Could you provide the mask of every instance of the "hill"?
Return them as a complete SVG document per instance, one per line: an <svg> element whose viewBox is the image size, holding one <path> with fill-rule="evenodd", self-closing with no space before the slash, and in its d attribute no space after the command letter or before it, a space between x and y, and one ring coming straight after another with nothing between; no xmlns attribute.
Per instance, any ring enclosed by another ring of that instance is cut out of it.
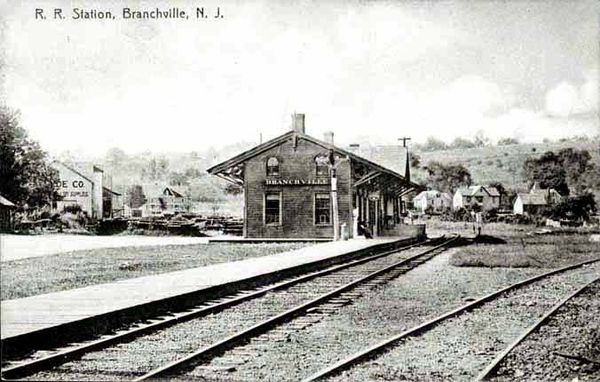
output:
<svg viewBox="0 0 600 382"><path fill-rule="evenodd" d="M486 184L493 182L500 182L506 187L518 190L526 190L527 182L523 170L523 165L526 159L533 157L537 158L547 151L558 151L565 148L572 147L580 150L584 149L590 152L593 163L600 164L600 139L573 139L556 142L550 142L534 144L520 144L501 146L488 146L470 149L424 152L418 153L421 157L421 162L423 166L432 161L437 161L443 163L456 163L463 164L470 172L475 183ZM422 169L416 176L424 180L426 175Z"/></svg>
<svg viewBox="0 0 600 382"><path fill-rule="evenodd" d="M147 185L170 185L179 186L194 200L208 205L228 203L232 197L225 193L228 182L207 174L206 169L255 145L250 142L242 142L219 148L210 148L204 151L181 153L156 153L148 152L133 154L128 154L117 148L109 150L104 157L88 159L102 166L107 173L112 175L112 188L124 194L129 186L134 184ZM540 156L547 151L557 151L569 147L588 150L594 163L600 164L600 139L573 139L533 144L493 145L476 148L429 151L410 150L413 156L420 158L420 164L411 168L412 180L424 183L427 177L426 171L422 168L430 162L436 161L446 164L462 164L470 171L474 183L485 184L500 182L507 188L517 190L526 190L527 182L523 172L523 165L526 159ZM405 170L405 150L398 145L381 145L375 146L367 143L354 150L357 154L403 174Z"/></svg>
<svg viewBox="0 0 600 382"><path fill-rule="evenodd" d="M592 162L600 164L600 139L589 139L573 139L532 144L492 145L477 148L459 149L450 149L431 151L411 150L412 156L420 158L418 166L413 165L411 169L412 180L423 184L427 178L427 172L422 168L429 163L435 161L445 164L461 164L467 168L471 174L473 182L479 184L488 184L492 182L501 182L505 187L517 190L526 190L528 182L523 171L523 164L527 159L532 157L536 158L548 151L556 152L569 147L588 150L592 157ZM358 150L357 154L390 168L401 174L405 173L405 150L398 145L372 146L368 144L362 144Z"/></svg>

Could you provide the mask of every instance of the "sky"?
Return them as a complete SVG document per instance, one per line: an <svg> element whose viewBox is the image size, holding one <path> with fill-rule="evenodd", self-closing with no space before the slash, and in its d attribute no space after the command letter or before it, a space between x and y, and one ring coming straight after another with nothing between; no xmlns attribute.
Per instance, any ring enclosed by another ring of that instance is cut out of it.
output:
<svg viewBox="0 0 600 382"><path fill-rule="evenodd" d="M196 151L243 141L267 140L289 130L292 112L305 113L307 133L320 139L325 131L334 131L337 144L361 143L396 144L398 137L408 136L418 143L431 136L449 141L457 137L471 138L481 131L493 140L511 136L527 143L570 136L599 134L598 100L600 5L595 1L342 1L193 1L145 2L130 0L112 2L46 0L42 1L9 1L0 6L1 47L0 102L20 112L21 123L51 154L67 150L98 155L115 146L132 153L146 151ZM123 7L139 10L179 8L191 16L183 20L122 20ZM110 10L116 20L71 20L72 8ZM211 16L206 19L195 19L195 8L202 5ZM67 18L55 21L51 16L52 8L62 8ZM35 8L45 9L47 20L35 19ZM218 6L223 18L211 17Z"/></svg>

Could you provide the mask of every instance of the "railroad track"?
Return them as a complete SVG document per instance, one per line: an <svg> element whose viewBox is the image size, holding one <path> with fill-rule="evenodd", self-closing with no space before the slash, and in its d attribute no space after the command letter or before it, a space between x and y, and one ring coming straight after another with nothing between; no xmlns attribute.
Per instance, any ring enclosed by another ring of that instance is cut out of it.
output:
<svg viewBox="0 0 600 382"><path fill-rule="evenodd" d="M300 317L299 325L295 329L302 329L319 321L323 316L332 314L342 306L349 304L353 300L362 296L365 292L394 278L410 270L427 261L445 249L458 239L457 235L432 248L428 249L408 258L393 263L343 285L336 289L326 293L261 322L251 327L238 332L220 341L193 352L166 365L157 368L134 380L139 381L157 378L168 378L176 375L218 356L222 356L228 351L246 343L254 338L259 338L264 335L263 340L267 342L280 339L281 333L275 333L275 338L267 333L280 325L291 321ZM253 354L243 354L249 356Z"/></svg>
<svg viewBox="0 0 600 382"><path fill-rule="evenodd" d="M470 302L427 321L419 325L395 335L350 356L304 379L303 382L309 382L326 379L337 375L344 371L375 357L391 349L398 343L411 337L417 337L427 332L431 329L447 320L472 310L508 292L544 279L548 277L581 267L585 265L600 262L600 257L550 271L513 284L486 295L474 301ZM492 370L497 367L490 365L489 368ZM487 376L482 374L481 379Z"/></svg>
<svg viewBox="0 0 600 382"><path fill-rule="evenodd" d="M151 336L155 333L183 325L203 317L219 317L230 308L259 301L261 297L275 295L289 302L305 299L307 293L313 295L323 289L331 289L331 285L340 285L365 274L371 275L375 270L393 263L397 269L395 275L402 273L434 256L436 252L456 239L456 237L447 240L443 237L434 240L410 245L367 257L347 263L282 281L269 286L243 290L233 295L202 303L195 307L181 312L171 313L135 324L125 329L105 335L97 339L60 348L37 352L29 359L3 362L2 377L6 379L22 378L54 368L67 362L77 360L90 353L97 352L130 342L135 343L136 339ZM296 314L287 310L284 315L278 316L267 324L253 326L246 335L255 334L289 319ZM424 245L430 245L441 242L442 243L399 262L392 255ZM312 299L306 309L320 304L326 309L341 303L341 300L328 301L324 299ZM118 378L138 377L142 379L163 373L155 370L140 377L138 371L131 373L124 371ZM396 277L390 272L387 276L383 274L371 276L373 285L384 282L385 277ZM221 350L233 344L236 339L229 338L227 342L218 346ZM287 304L272 304L279 309ZM343 290L338 291L339 287L334 292L342 294ZM237 340L244 338L243 334ZM351 297L350 293L344 297ZM328 302L329 306L323 305ZM232 322L236 321L234 316Z"/></svg>
<svg viewBox="0 0 600 382"><path fill-rule="evenodd" d="M476 378L476 381L482 381L487 380L493 376L507 356L520 344L540 327L546 323L554 315L569 302L576 297L588 289L591 285L600 281L600 277L591 281L567 296L555 305L543 315L540 319L527 329L513 342L508 346L499 354L494 359L484 370L482 370Z"/></svg>

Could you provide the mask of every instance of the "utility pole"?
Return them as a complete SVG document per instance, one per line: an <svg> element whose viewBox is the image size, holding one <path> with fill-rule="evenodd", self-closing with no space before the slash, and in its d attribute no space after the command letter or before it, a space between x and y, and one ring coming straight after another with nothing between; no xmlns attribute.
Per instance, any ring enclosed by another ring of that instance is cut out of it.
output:
<svg viewBox="0 0 600 382"><path fill-rule="evenodd" d="M406 142L412 138L408 137L401 137L403 138L398 138L399 142L401 140L403 143L403 147L405 147L406 149L407 145L406 147Z"/></svg>
<svg viewBox="0 0 600 382"><path fill-rule="evenodd" d="M411 140L411 138L409 137L401 137L403 138L398 138L398 140L403 142L403 147L404 147L406 151L405 168L405 178L407 182L410 182L410 164L409 153L407 145L407 141ZM401 214L403 211L403 207L402 198L400 198L399 202L400 206L399 211Z"/></svg>
<svg viewBox="0 0 600 382"><path fill-rule="evenodd" d="M338 241L340 238L339 209L338 205L337 188L337 166L344 161L344 159L336 158L334 150L330 149L328 157L324 159L322 163L328 166L330 174L331 190L332 213L333 237L333 241Z"/></svg>
<svg viewBox="0 0 600 382"><path fill-rule="evenodd" d="M405 171L405 177L407 181L410 181L410 165L408 148L406 142L412 139L409 137L401 137L403 138L398 138L398 140L403 142L403 147L405 148L406 152Z"/></svg>

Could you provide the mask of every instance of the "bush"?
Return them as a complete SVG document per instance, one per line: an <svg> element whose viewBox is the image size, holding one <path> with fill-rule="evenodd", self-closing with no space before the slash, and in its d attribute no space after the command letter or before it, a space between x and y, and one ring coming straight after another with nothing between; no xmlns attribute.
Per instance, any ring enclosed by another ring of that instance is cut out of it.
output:
<svg viewBox="0 0 600 382"><path fill-rule="evenodd" d="M63 208L63 212L65 213L78 214L78 213L83 211L81 206L77 204L72 204L74 205L65 205Z"/></svg>

